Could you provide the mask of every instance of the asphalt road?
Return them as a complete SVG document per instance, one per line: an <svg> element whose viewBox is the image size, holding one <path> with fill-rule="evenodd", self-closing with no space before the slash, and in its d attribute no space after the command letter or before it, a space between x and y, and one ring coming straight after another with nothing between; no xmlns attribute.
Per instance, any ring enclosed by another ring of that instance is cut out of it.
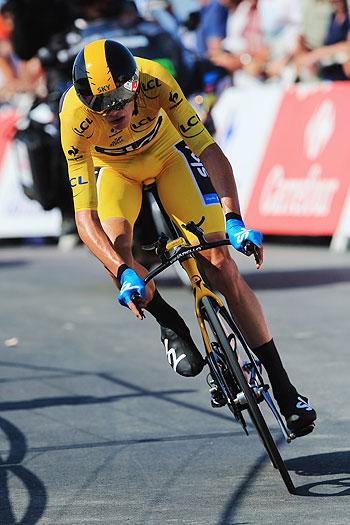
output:
<svg viewBox="0 0 350 525"><path fill-rule="evenodd" d="M282 444L281 451L298 491L294 496L288 494L279 476L271 467L254 430L247 438L225 409L211 410L204 374L194 379L181 378L171 371L159 342L158 328L150 317L141 322L116 304L113 287L103 268L82 247L65 255L54 248L1 248L0 256L0 524L104 525L156 525L171 524L196 525L291 524L346 525L350 523L350 431L349 412L350 254L332 254L325 248L294 248L267 246L265 268L256 273L253 262L238 254L242 271L261 299L279 348L291 377L301 392L308 395L318 411L319 419L315 432L288 445ZM177 287L173 273L158 283L163 293L185 315L198 338L192 313L192 296L187 290Z"/></svg>

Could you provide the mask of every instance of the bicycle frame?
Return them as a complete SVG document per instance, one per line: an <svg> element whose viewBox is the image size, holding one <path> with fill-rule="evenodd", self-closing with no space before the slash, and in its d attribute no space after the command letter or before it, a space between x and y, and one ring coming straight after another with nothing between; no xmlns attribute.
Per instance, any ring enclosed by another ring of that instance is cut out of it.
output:
<svg viewBox="0 0 350 525"><path fill-rule="evenodd" d="M262 413L258 406L261 401L265 400L276 420L287 442L291 441L295 436L289 433L268 392L269 385L265 383L259 369L259 365L254 358L243 336L220 299L207 285L198 267L196 254L202 251L230 244L229 240L223 240L208 242L205 238L204 233L200 226L204 220L204 216L198 224L191 221L181 227L197 236L199 244L191 245L185 234L180 235L175 230L174 239L169 242L169 237L162 233L155 244L146 249L154 249L161 260L161 264L150 272L144 280L145 284L176 262L179 262L189 278L195 301L195 311L206 352L206 360L209 367L211 377L219 388L226 399L227 405L248 436L248 430L243 411L247 411L254 426L260 437L273 466L278 469L289 492L294 494L295 488ZM237 350L237 342L240 342L248 360L243 362ZM246 253L254 253L254 245L246 244Z"/></svg>
<svg viewBox="0 0 350 525"><path fill-rule="evenodd" d="M223 304L219 297L206 286L202 278L198 269L197 263L194 257L189 257L179 262L184 269L189 277L194 295L195 303L195 310L198 322L207 352L210 354L212 351L211 345L204 321L201 314L200 305L204 296L210 297L215 300L217 304L222 308Z"/></svg>
<svg viewBox="0 0 350 525"><path fill-rule="evenodd" d="M180 236L169 242L167 237L165 236L166 241L161 242L162 236L153 247L158 249L162 264L150 272L145 279L146 283L177 261L179 262L187 274L193 291L195 302L195 311L198 323L207 354L210 355L213 350L201 312L200 306L204 297L209 297L213 299L220 308L224 307L223 303L217 295L211 290L206 285L203 278L200 273L194 254L201 251L230 244L229 240L220 240L211 242L207 242L204 237L199 236L200 245L191 245L185 237ZM276 409L268 392L262 394L270 408L281 430L286 441L289 443L295 436L289 433L280 415ZM234 334L241 342L247 354L252 362L255 362L241 334L239 332ZM260 380L263 385L263 379L258 370L256 369L256 375ZM238 354L236 354L241 366L243 366ZM169 255L173 249L175 253ZM194 227L199 227L193 223Z"/></svg>

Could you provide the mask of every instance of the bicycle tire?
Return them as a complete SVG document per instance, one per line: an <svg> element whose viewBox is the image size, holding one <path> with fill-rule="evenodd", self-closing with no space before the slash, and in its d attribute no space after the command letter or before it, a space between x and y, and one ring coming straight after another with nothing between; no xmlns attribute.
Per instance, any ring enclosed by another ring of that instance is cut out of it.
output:
<svg viewBox="0 0 350 525"><path fill-rule="evenodd" d="M278 469L287 489L291 494L295 494L295 487L265 420L261 412L255 397L250 387L245 378L241 368L229 342L216 312L218 306L210 297L203 297L201 303L207 320L224 354L227 361L227 365L235 380L244 394L248 410L251 420L259 435L266 451L271 460L273 465Z"/></svg>

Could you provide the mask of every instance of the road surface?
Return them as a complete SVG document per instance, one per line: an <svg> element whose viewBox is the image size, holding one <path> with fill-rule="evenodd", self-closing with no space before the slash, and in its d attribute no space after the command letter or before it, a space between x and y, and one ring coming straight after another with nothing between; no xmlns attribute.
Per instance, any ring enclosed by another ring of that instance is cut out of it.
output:
<svg viewBox="0 0 350 525"><path fill-rule="evenodd" d="M0 456L0 525L74 525L83 524L180 525L297 524L346 525L350 523L349 378L350 290L350 254L336 255L323 248L267 246L265 267L257 273L252 261L238 254L239 265L260 298L289 373L300 392L309 396L319 415L317 428L312 434L280 448L299 494L289 495L277 473L271 467L254 431L246 438L226 409L211 410L205 374L189 379L177 376L167 364L157 327L149 315L142 323L116 303L113 287L102 266L82 247L65 255L53 247L21 247L0 249ZM170 272L158 283L162 293L188 320L198 342L199 338L192 313L192 296L186 289L178 287L174 274Z"/></svg>

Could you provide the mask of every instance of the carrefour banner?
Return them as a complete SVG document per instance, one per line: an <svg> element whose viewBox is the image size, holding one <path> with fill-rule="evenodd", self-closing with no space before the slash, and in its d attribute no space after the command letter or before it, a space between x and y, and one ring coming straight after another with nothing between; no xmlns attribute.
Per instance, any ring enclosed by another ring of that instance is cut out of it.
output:
<svg viewBox="0 0 350 525"><path fill-rule="evenodd" d="M248 110L246 116L249 121L249 129L237 126L229 141L227 132L219 132L218 137L236 169L239 191L242 182L244 198L242 202L245 219L249 226L256 227L269 234L308 235L333 235L338 231L341 217L342 234L347 230L350 238L350 224L343 212L348 206L350 182L350 149L348 135L350 116L350 82L296 85L288 89L277 88L280 93L271 98L271 90L261 87L240 94L241 102L237 104L237 112L250 100L255 114ZM214 117L219 124L221 114L222 122L229 119L220 100ZM255 98L259 101L260 109L256 108ZM235 115L231 120L235 122Z"/></svg>
<svg viewBox="0 0 350 525"><path fill-rule="evenodd" d="M214 107L212 113L216 129L216 139L224 151L231 163L239 191L240 201L242 209L246 208L261 162L266 150L271 132L284 91L278 86L272 85L261 88L242 89L230 88L224 92Z"/></svg>
<svg viewBox="0 0 350 525"><path fill-rule="evenodd" d="M350 182L350 151L348 133L350 118L350 84L346 83L322 85L316 90L312 88L296 87L286 92L277 115L269 142L261 163L247 207L246 216L251 223L258 223L260 228L269 233L331 235L335 232L347 195Z"/></svg>

